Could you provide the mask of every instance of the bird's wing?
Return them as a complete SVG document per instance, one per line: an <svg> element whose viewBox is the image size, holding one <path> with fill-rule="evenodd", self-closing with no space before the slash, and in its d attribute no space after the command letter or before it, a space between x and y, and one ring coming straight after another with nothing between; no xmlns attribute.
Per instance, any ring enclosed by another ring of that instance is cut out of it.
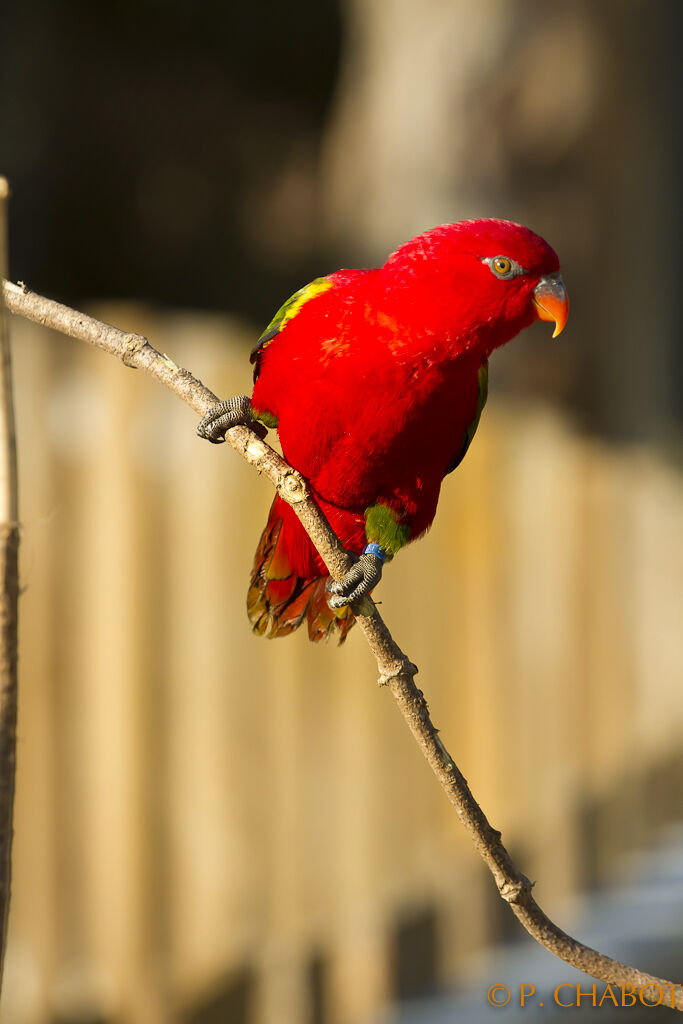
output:
<svg viewBox="0 0 683 1024"><path fill-rule="evenodd" d="M482 412L487 400L488 394L488 361L484 360L478 371L478 398L475 416L465 433L460 451L458 453L447 468L446 474L452 472L461 462L465 456L478 427Z"/></svg>
<svg viewBox="0 0 683 1024"><path fill-rule="evenodd" d="M258 376L260 369L260 360L263 352L273 340L293 318L308 301L332 287L333 282L328 277L319 277L300 289L284 302L259 338L250 356L250 362L254 363L254 381Z"/></svg>

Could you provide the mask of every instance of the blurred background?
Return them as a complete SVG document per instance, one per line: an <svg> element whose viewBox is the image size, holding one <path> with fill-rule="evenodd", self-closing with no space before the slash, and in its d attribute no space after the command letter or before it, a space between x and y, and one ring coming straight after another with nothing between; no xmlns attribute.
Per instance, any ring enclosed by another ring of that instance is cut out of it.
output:
<svg viewBox="0 0 683 1024"><path fill-rule="evenodd" d="M11 274L32 288L147 336L223 397L250 390L248 351L275 310L300 284L343 265L375 265L402 241L434 224L482 215L521 220L546 237L559 253L573 305L568 328L557 343L538 324L493 358L489 403L475 445L445 488L432 533L393 562L380 594L387 623L415 663L442 736L548 912L607 952L679 981L683 954L683 657L680 638L683 589L683 353L679 328L683 150L679 125L683 7L678 0L353 0L188 4L169 0L37 0L0 7L0 170L11 182ZM17 394L22 525L21 679L13 906L0 1020L5 1024L357 1024L487 1020L487 988L502 981L512 988L507 1018L514 1019L515 988L591 982L536 950L504 906L376 676L373 661L355 630L343 648L313 648L302 634L271 643L251 636L244 608L249 571L271 491L235 454L198 441L192 413L153 382L86 347L15 319L12 323Z"/></svg>

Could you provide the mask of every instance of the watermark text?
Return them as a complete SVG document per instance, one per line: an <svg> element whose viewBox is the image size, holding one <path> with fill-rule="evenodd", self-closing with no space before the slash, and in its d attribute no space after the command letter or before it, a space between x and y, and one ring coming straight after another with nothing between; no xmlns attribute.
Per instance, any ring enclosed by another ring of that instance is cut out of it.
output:
<svg viewBox="0 0 683 1024"><path fill-rule="evenodd" d="M624 985L572 983L562 983L555 988L550 998L555 1005L562 1008L577 1008L588 1006L599 1008L604 1006L619 1007L632 1007L639 1004L650 1007L662 1005L674 1008L676 1004L676 992L683 986L671 984L642 986ZM522 983L512 989L504 984L495 984L489 987L487 994L488 1002L493 1006L501 1008L512 1004L523 1008L530 1005L542 1006L545 1004L532 983Z"/></svg>

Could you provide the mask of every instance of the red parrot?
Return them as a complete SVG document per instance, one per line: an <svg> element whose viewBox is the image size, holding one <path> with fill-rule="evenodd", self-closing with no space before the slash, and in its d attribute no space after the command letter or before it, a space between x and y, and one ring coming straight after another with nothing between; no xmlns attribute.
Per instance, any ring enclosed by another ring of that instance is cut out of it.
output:
<svg viewBox="0 0 683 1024"><path fill-rule="evenodd" d="M306 478L317 501L345 548L359 557L342 582L330 582L326 568L291 507L277 495L256 553L247 605L254 633L271 637L287 635L306 620L310 639L316 641L335 632L341 643L353 623L352 603L377 585L384 565L402 546L424 534L434 519L442 480L461 462L474 436L487 395L489 355L537 319L554 321L556 337L567 323L568 301L556 253L542 238L523 226L502 220L484 219L442 225L405 242L378 269L343 269L309 283L284 303L260 338L250 358L255 365L253 393L220 403L202 419L197 433L217 444L224 440L225 429L240 423L277 429L285 459Z"/></svg>

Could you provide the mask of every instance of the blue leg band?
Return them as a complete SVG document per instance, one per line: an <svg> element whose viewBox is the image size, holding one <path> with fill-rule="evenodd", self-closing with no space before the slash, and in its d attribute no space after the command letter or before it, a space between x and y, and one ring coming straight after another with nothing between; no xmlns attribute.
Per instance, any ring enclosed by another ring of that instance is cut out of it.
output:
<svg viewBox="0 0 683 1024"><path fill-rule="evenodd" d="M376 555L380 559L382 563L385 563L387 559L387 553L381 546L373 542L367 544L362 554L370 553Z"/></svg>

